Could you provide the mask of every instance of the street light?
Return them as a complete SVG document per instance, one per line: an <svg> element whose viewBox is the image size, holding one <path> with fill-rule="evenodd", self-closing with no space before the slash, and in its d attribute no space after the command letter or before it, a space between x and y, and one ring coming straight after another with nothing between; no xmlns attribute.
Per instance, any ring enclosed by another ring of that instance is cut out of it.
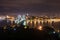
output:
<svg viewBox="0 0 60 40"><path fill-rule="evenodd" d="M42 26L39 26L38 29L41 30L42 30Z"/></svg>

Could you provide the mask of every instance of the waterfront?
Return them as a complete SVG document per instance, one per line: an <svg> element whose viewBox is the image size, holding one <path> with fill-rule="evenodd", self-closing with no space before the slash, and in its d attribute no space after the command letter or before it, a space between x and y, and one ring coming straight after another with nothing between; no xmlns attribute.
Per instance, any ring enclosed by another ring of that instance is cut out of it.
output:
<svg viewBox="0 0 60 40"><path fill-rule="evenodd" d="M5 38L14 38L21 39L19 38L29 39L27 38L32 39L32 38L35 39L39 39L43 40L43 38L47 40L51 40L50 39L52 40L56 40L60 39L60 25L59 25L60 23L60 19L58 18L51 19L53 18L50 19L49 17L48 19L43 17L42 18L36 17L38 18L34 17L34 18L30 16L31 17L28 17L27 19L25 15L21 16L19 15L18 17L12 18L11 19L8 15L7 17L3 19L4 18L0 18L0 31L1 35L0 33L1 36L0 37ZM11 20L12 19L14 20Z"/></svg>

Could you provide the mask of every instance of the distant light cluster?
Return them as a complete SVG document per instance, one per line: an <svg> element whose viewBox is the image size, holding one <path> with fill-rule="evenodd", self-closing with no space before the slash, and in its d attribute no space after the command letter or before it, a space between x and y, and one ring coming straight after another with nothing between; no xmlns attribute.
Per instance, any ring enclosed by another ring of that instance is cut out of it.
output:
<svg viewBox="0 0 60 40"><path fill-rule="evenodd" d="M18 15L15 21L15 23L19 24L20 23L23 21L24 21L23 24L24 25L26 25L25 19L26 21L26 16L24 15L20 16L22 15Z"/></svg>

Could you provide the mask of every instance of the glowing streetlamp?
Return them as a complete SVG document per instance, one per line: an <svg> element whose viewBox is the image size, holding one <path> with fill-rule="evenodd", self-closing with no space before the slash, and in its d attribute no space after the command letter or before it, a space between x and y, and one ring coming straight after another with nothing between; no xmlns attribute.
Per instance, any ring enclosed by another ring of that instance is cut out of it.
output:
<svg viewBox="0 0 60 40"><path fill-rule="evenodd" d="M41 30L42 30L42 26L39 26L38 29Z"/></svg>

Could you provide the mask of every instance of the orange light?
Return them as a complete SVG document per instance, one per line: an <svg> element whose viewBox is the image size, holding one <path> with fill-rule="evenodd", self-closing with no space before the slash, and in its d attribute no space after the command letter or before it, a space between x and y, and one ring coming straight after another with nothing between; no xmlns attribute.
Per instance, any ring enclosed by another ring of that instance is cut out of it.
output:
<svg viewBox="0 0 60 40"><path fill-rule="evenodd" d="M38 29L41 30L42 30L42 26L39 26Z"/></svg>
<svg viewBox="0 0 60 40"><path fill-rule="evenodd" d="M10 18L8 15L5 17Z"/></svg>

